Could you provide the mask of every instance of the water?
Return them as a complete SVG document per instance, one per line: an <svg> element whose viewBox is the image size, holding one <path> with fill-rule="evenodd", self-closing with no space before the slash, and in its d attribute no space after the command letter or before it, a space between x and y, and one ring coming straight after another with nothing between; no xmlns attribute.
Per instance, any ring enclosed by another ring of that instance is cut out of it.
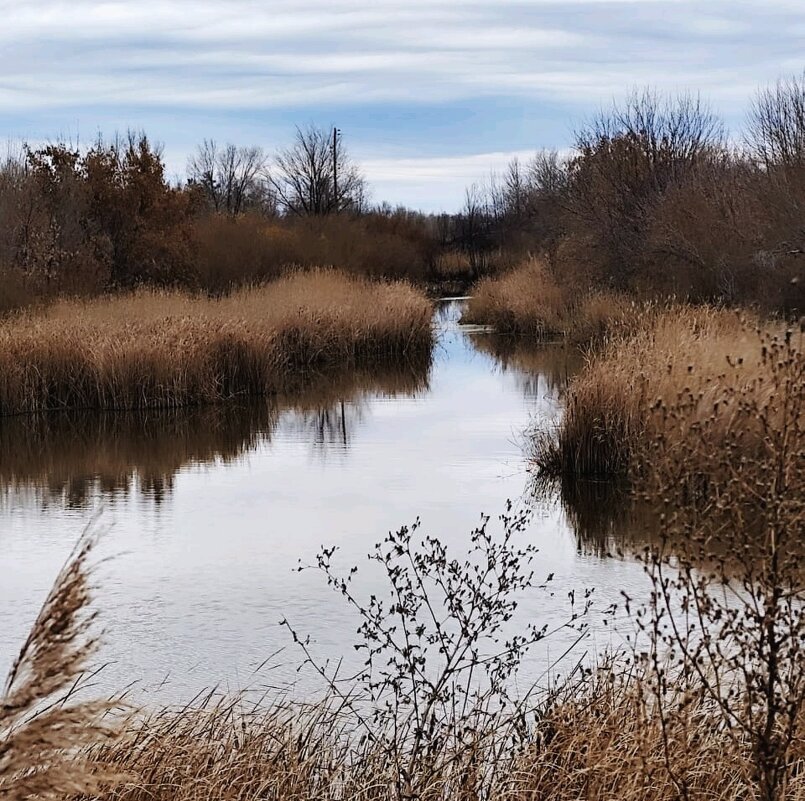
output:
<svg viewBox="0 0 805 801"><path fill-rule="evenodd" d="M5 421L0 428L0 565L0 672L7 670L53 579L87 521L98 515L104 532L96 556L113 558L100 564L95 575L97 605L105 633L98 661L106 664L98 682L107 690L131 685L149 697L181 701L214 684L231 690L267 685L311 690L313 678L296 670L301 656L278 621L286 617L300 633L310 635L314 652L322 658L353 660L355 619L316 570L298 572L299 562L312 564L320 545L338 545L337 566L362 565L356 585L363 592L384 592L380 575L364 568L366 553L388 532L421 517L422 527L460 553L482 514L499 515L508 499L535 507L526 537L540 548L537 573L553 573L552 594L536 591L522 601L519 620L559 623L569 614L568 593L594 587L597 610L619 600L621 589L637 596L646 587L640 566L631 559L613 559L603 554L612 535L594 512L569 517L555 498L532 499L522 445L523 432L532 421L547 425L560 411L559 391L579 359L560 348L521 349L457 325L460 302L443 303L436 318L441 337L430 369L320 379L306 392L274 402L172 414ZM526 668L528 680L542 676L572 637L566 632L536 648ZM590 639L581 645L582 652L601 651L619 643L595 615Z"/></svg>

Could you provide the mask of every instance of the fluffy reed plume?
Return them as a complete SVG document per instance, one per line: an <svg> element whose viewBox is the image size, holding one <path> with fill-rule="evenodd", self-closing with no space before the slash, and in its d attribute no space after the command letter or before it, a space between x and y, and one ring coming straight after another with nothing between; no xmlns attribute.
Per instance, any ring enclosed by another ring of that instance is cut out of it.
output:
<svg viewBox="0 0 805 801"><path fill-rule="evenodd" d="M42 312L16 316L0 324L0 415L70 408L112 409L185 406L289 390L305 372L426 358L432 346L431 303L418 291L406 284L380 284L326 270L293 274L267 285L242 289L220 300L177 292L138 291L133 294L86 301L62 301Z"/></svg>
<svg viewBox="0 0 805 801"><path fill-rule="evenodd" d="M491 325L501 334L514 334L541 339L565 338L578 343L587 342L617 331L630 330L639 314L639 306L622 296L607 292L585 293L572 292L558 283L543 261L532 259L500 277L485 278L476 285L462 320L467 323Z"/></svg>
<svg viewBox="0 0 805 801"><path fill-rule="evenodd" d="M120 778L115 769L93 758L91 768L88 748L117 734L111 712L115 705L108 701L71 702L71 696L97 643L88 631L94 616L86 612L89 596L87 559L94 542L91 534L85 534L71 558L59 574L9 674L0 703L0 799L11 801L34 798L59 799L75 795L97 794Z"/></svg>

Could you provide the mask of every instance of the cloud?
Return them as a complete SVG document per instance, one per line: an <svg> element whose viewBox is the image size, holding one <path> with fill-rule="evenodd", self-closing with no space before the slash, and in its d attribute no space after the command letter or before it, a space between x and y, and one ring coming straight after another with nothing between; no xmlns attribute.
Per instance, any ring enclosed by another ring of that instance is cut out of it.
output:
<svg viewBox="0 0 805 801"><path fill-rule="evenodd" d="M454 210L460 207L464 199L466 188L474 184L485 185L493 173L501 174L515 157L525 164L533 158L535 150L517 150L512 151L497 151L458 156L445 157L372 158L361 161L361 167L379 198L428 211Z"/></svg>
<svg viewBox="0 0 805 801"><path fill-rule="evenodd" d="M291 130L292 123L324 118L348 125L368 158L367 171L378 187L375 195L410 198L416 190L428 198L419 204L461 198L458 181L474 180L523 146L567 145L571 123L641 84L664 90L698 90L732 121L739 119L757 85L804 68L805 8L800 0L499 0L221 0L72 0L0 0L0 135L46 137L66 130L144 126L176 152L186 153L200 137L211 136L245 143L244 136L271 149ZM445 152L473 154L441 158Z"/></svg>
<svg viewBox="0 0 805 801"><path fill-rule="evenodd" d="M772 1L735 3L711 0L706 7L683 0L545 0L450 2L443 0L377 0L370 4L349 0L299 2L238 0L189 2L108 2L35 0L25 4L2 2L0 37L5 67L0 75L0 99L6 110L119 102L204 108L265 108L342 102L347 94L371 102L418 99L421 103L499 94L583 102L618 93L630 82L650 83L663 87L696 86L728 100L799 57L805 15L793 3Z"/></svg>

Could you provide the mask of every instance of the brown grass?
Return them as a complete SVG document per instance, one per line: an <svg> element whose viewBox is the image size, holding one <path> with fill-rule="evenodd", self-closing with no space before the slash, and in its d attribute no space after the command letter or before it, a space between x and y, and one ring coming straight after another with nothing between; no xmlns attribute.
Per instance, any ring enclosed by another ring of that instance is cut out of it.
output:
<svg viewBox="0 0 805 801"><path fill-rule="evenodd" d="M801 333L786 335L783 323L761 323L751 316L705 307L680 306L662 311L656 310L644 314L638 334L613 339L600 351L590 356L584 369L571 383L564 416L556 436L540 434L536 446L536 461L543 474L573 476L622 476L638 468L655 456L659 439L665 454L672 454L691 438L705 438L715 452L733 442L738 413L750 403L768 409L777 404L775 367L779 362L792 382L802 382L805 357ZM764 433L748 422L741 434L741 446L747 452L758 447ZM791 348L786 356L780 348L786 340Z"/></svg>
<svg viewBox="0 0 805 801"><path fill-rule="evenodd" d="M327 270L295 274L266 285L243 289L216 301L180 292L143 291L88 301L62 301L41 312L15 316L0 325L0 415L76 408L93 409L123 409L184 406L277 392L290 388L305 371L362 366L419 357L430 352L433 339L430 302L419 292L406 284L378 284Z"/></svg>
<svg viewBox="0 0 805 801"><path fill-rule="evenodd" d="M480 745L489 732L467 730L463 752L443 755L427 785L417 784L416 801L439 799L509 801L600 799L632 801L669 801L680 798L679 777L684 780L689 798L730 801L754 797L748 743L721 728L718 717L706 702L688 702L683 713L662 720L639 671L623 673L610 666L582 680L574 680L532 707L517 746L505 748ZM133 778L126 784L99 797L119 801L194 801L259 797L287 801L318 799L370 799L402 801L392 789L397 779L394 765L376 744L349 739L354 723L327 704L309 706L286 703L259 707L237 698L212 700L195 707L160 710L137 719L121 739L91 752L99 762ZM805 758L801 748L793 753L787 799L799 801L805 797L805 784L799 774ZM681 700L670 693L667 704L673 708Z"/></svg>
<svg viewBox="0 0 805 801"><path fill-rule="evenodd" d="M637 305L623 296L606 292L583 292L565 287L558 282L542 260L532 259L500 277L485 278L476 285L461 321L493 326L498 333L519 335L539 339L566 338L574 342L581 343L600 338L610 333L631 329L639 313Z"/></svg>
<svg viewBox="0 0 805 801"><path fill-rule="evenodd" d="M116 737L121 721L112 714L120 705L112 701L77 700L73 697L96 646L91 630L93 616L88 608L90 571L86 562L95 540L89 531L81 540L71 558L60 573L13 665L0 698L0 798L4 801L22 801L33 798L54 800L77 795L94 795L104 792L122 777L115 768L90 753L92 747Z"/></svg>

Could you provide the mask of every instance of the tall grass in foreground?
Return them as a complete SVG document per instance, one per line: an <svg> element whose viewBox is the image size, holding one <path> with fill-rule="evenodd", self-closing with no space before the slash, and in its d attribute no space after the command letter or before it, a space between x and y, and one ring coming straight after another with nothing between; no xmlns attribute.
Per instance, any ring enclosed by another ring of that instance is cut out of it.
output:
<svg viewBox="0 0 805 801"><path fill-rule="evenodd" d="M90 753L90 747L117 737L120 720L110 716L117 705L111 701L73 700L73 695L96 645L90 631L93 616L88 608L90 586L87 562L94 539L86 534L56 580L11 670L0 698L0 800L21 801L34 798L53 799L100 794L121 778L116 769Z"/></svg>
<svg viewBox="0 0 805 801"><path fill-rule="evenodd" d="M413 777L418 786L409 796L394 792L400 777L393 762L375 741L345 741L344 730L354 723L332 706L305 707L288 705L263 710L236 698L194 708L161 710L142 719L120 741L96 751L97 758L137 778L100 798L124 801L197 801L260 798L282 801L342 800L427 801L450 798L459 801L577 801L581 799L632 801L675 801L681 797L726 801L754 798L747 753L734 742L706 702L690 702L685 720L664 726L641 679L607 669L571 683L543 698L525 715L517 740L504 747L493 735L493 725L467 715L463 746L442 754L438 762ZM667 769L669 759L681 774L691 777L683 797ZM805 796L802 780L798 777L788 786L787 800L801 801ZM801 770L805 757L799 753L793 770Z"/></svg>
<svg viewBox="0 0 805 801"><path fill-rule="evenodd" d="M565 338L575 343L584 343L614 332L632 330L639 315L639 308L635 302L621 295L607 292L575 292L561 285L551 273L546 264L538 259L531 259L519 267L499 277L486 278L476 283L461 322L493 326L498 333L519 335L539 339Z"/></svg>
<svg viewBox="0 0 805 801"><path fill-rule="evenodd" d="M432 345L431 304L420 292L405 284L380 284L326 270L294 274L269 284L243 289L219 300L177 292L138 291L131 294L84 301L62 301L38 313L20 314L0 323L0 415L74 408L117 409L185 406L286 390L299 383L305 371L366 366L401 360L427 358Z"/></svg>

